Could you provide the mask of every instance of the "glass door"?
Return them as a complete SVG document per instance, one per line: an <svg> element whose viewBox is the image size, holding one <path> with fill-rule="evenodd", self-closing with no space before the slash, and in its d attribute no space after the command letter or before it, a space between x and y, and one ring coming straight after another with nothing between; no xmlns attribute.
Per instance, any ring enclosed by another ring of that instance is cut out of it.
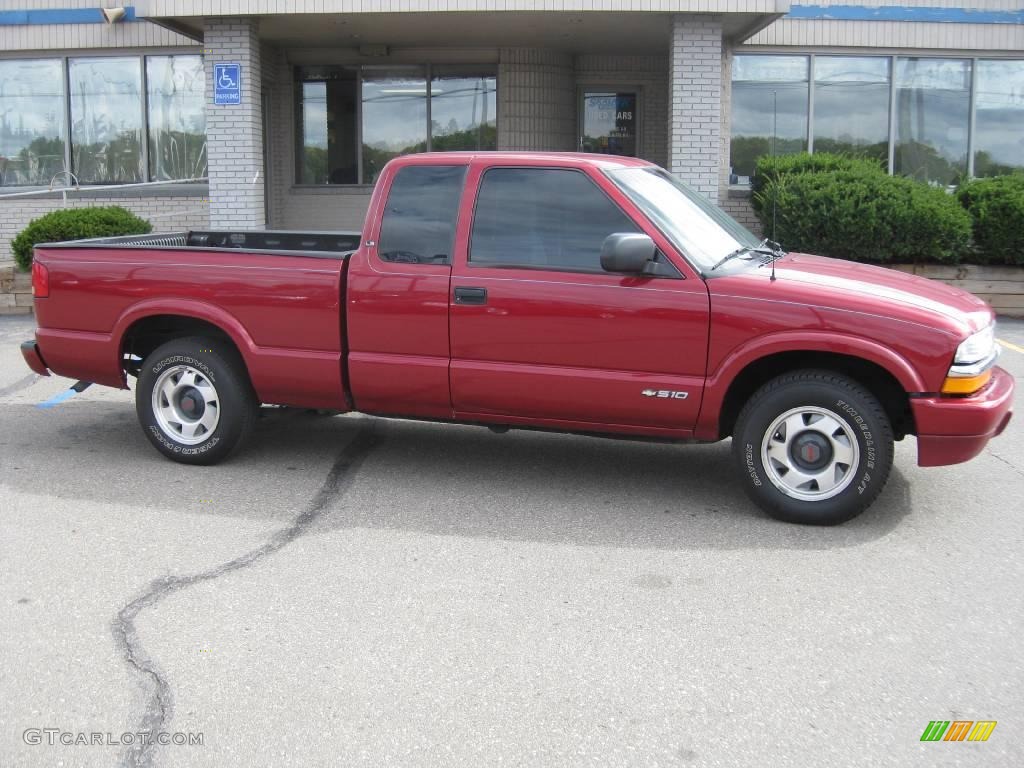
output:
<svg viewBox="0 0 1024 768"><path fill-rule="evenodd" d="M639 114L638 109L639 93L636 89L600 88L594 87L581 90L581 118L579 151L626 156L638 156Z"/></svg>

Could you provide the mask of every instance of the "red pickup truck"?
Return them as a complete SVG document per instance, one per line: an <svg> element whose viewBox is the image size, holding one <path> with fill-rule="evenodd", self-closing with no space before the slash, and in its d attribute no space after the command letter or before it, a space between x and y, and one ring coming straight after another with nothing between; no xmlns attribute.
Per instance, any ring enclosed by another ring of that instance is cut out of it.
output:
<svg viewBox="0 0 1024 768"><path fill-rule="evenodd" d="M1010 421L1014 379L997 366L993 311L977 297L948 286L880 268L782 251L777 244L761 240L668 173L644 161L598 155L499 153L420 154L392 160L378 180L362 233L195 232L39 245L33 268L37 337L21 346L30 368L124 389L135 376L137 417L156 450L181 463L210 464L224 459L248 433L262 403L484 425L499 431L516 427L677 440L718 441L732 436L737 481L771 515L793 522L833 525L859 514L878 496L891 470L894 440L916 434L920 466L952 464L974 458Z"/></svg>

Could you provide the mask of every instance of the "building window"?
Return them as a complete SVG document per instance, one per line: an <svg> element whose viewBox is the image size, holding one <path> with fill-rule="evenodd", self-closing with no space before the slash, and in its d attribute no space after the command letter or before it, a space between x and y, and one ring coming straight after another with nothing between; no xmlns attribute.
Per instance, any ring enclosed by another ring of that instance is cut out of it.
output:
<svg viewBox="0 0 1024 768"><path fill-rule="evenodd" d="M46 185L65 166L64 83L62 62L58 60L41 60L21 61L0 61L0 186L29 185Z"/></svg>
<svg viewBox="0 0 1024 768"><path fill-rule="evenodd" d="M199 179L207 175L203 62L199 55L81 57L68 59L0 61L0 185L49 185L55 177L69 170L79 184L112 184Z"/></svg>
<svg viewBox="0 0 1024 768"><path fill-rule="evenodd" d="M162 56L146 58L146 75L149 143L149 177L153 180L167 180L200 178L207 176L206 136L204 98L205 81L202 60L196 56Z"/></svg>
<svg viewBox="0 0 1024 768"><path fill-rule="evenodd" d="M747 183L758 156L771 153L770 130L773 109L765 94L776 92L779 103L778 155L792 150L796 143L787 143L799 122L796 108L783 112L783 94L799 73L802 60L809 60L812 80L808 94L807 146L811 152L838 152L880 159L890 172L910 176L932 184L950 186L967 176L992 176L1024 169L1024 139L1019 128L1024 121L1024 60L880 56L864 57L818 54L803 57L751 54L734 57L732 122L731 183Z"/></svg>
<svg viewBox="0 0 1024 768"><path fill-rule="evenodd" d="M141 63L138 57L73 59L69 61L69 84L71 108L71 133L72 169L81 184L94 183L108 184L141 182L145 179L142 164L142 86Z"/></svg>
<svg viewBox="0 0 1024 768"><path fill-rule="evenodd" d="M497 146L497 93L495 75L474 67L432 67L431 94L431 151L459 151L495 150Z"/></svg>
<svg viewBox="0 0 1024 768"><path fill-rule="evenodd" d="M474 66L378 66L344 67L302 67L296 70L298 136L296 182L300 184L373 184L386 163L395 156L426 151L489 150L496 148L496 79L493 68Z"/></svg>
<svg viewBox="0 0 1024 768"><path fill-rule="evenodd" d="M386 68L364 67L362 73L362 151L363 183L372 184L386 163L395 156L427 151L427 122L428 108L426 71L422 68Z"/></svg>
<svg viewBox="0 0 1024 768"><path fill-rule="evenodd" d="M301 141L297 166L297 182L304 184L353 184L358 182L358 109L357 102L358 74L356 69L339 67L322 67L303 70L302 80L299 85Z"/></svg>
<svg viewBox="0 0 1024 768"><path fill-rule="evenodd" d="M1018 60L996 61L978 61L975 85L975 130L974 135L973 170L974 176L988 176L1006 174L1024 169L1024 61Z"/></svg>
<svg viewBox="0 0 1024 768"><path fill-rule="evenodd" d="M734 57L732 70L730 178L735 181L744 181L752 175L757 157L772 153L773 139L775 153L780 155L806 151L808 131L808 78L809 60L806 56L759 55Z"/></svg>
<svg viewBox="0 0 1024 768"><path fill-rule="evenodd" d="M884 163L888 163L890 92L890 59L882 57L817 56L814 60L814 94L813 145L814 151L863 155L876 158Z"/></svg>
<svg viewBox="0 0 1024 768"><path fill-rule="evenodd" d="M971 70L971 62L967 60L907 58L896 60L895 145L893 172L944 185L956 184L967 171Z"/></svg>

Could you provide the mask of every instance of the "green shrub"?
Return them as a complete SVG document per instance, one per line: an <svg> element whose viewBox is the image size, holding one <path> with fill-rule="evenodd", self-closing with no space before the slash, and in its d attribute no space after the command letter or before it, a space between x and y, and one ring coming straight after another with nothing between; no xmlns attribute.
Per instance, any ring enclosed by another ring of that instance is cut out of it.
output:
<svg viewBox="0 0 1024 768"><path fill-rule="evenodd" d="M819 172L781 173L765 181L762 191L755 195L755 207L765 232L772 238L772 205L777 205L774 235L787 249L858 261L881 262L958 262L970 251L971 219L953 196L944 190L905 178L889 176L873 168L856 165L851 168Z"/></svg>
<svg viewBox="0 0 1024 768"><path fill-rule="evenodd" d="M152 228L149 222L118 206L104 207L74 208L56 210L31 221L11 242L11 250L20 269L27 270L31 267L34 246L38 244L89 238L149 233Z"/></svg>
<svg viewBox="0 0 1024 768"><path fill-rule="evenodd" d="M987 264L1024 264L1024 250L1021 246L1021 239L1024 234L1024 173L975 180L964 183L957 189L957 197L972 219L975 248L974 261Z"/></svg>
<svg viewBox="0 0 1024 768"><path fill-rule="evenodd" d="M766 155L758 158L751 182L755 212L760 215L758 208L758 197L768 182L783 175L840 171L861 171L867 173L874 173L886 174L884 163L880 160L843 154L818 153L810 154L804 152L795 154L770 156Z"/></svg>

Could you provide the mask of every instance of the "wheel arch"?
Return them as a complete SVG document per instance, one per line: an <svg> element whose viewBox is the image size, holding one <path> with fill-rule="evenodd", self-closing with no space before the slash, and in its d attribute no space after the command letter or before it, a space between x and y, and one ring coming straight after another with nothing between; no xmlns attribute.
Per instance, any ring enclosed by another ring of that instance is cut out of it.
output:
<svg viewBox="0 0 1024 768"><path fill-rule="evenodd" d="M182 301L169 308L162 304L135 307L120 318L116 326L114 335L117 339L118 363L124 372L135 374L140 363L150 353L162 344L173 339L191 336L203 336L217 339L231 347L248 373L248 358L255 345L239 322L224 310L197 302ZM133 361L126 359L125 355L132 355L141 359Z"/></svg>
<svg viewBox="0 0 1024 768"><path fill-rule="evenodd" d="M908 393L924 390L919 375L906 361L885 347L861 340L850 340L831 338L825 343L808 344L806 338L799 346L789 340L758 344L758 349L730 356L709 381L698 427L698 436L708 439L721 439L732 434L736 419L745 402L764 383L786 372L806 368L831 370L849 377L869 390L880 402L885 409L897 438L916 433Z"/></svg>

